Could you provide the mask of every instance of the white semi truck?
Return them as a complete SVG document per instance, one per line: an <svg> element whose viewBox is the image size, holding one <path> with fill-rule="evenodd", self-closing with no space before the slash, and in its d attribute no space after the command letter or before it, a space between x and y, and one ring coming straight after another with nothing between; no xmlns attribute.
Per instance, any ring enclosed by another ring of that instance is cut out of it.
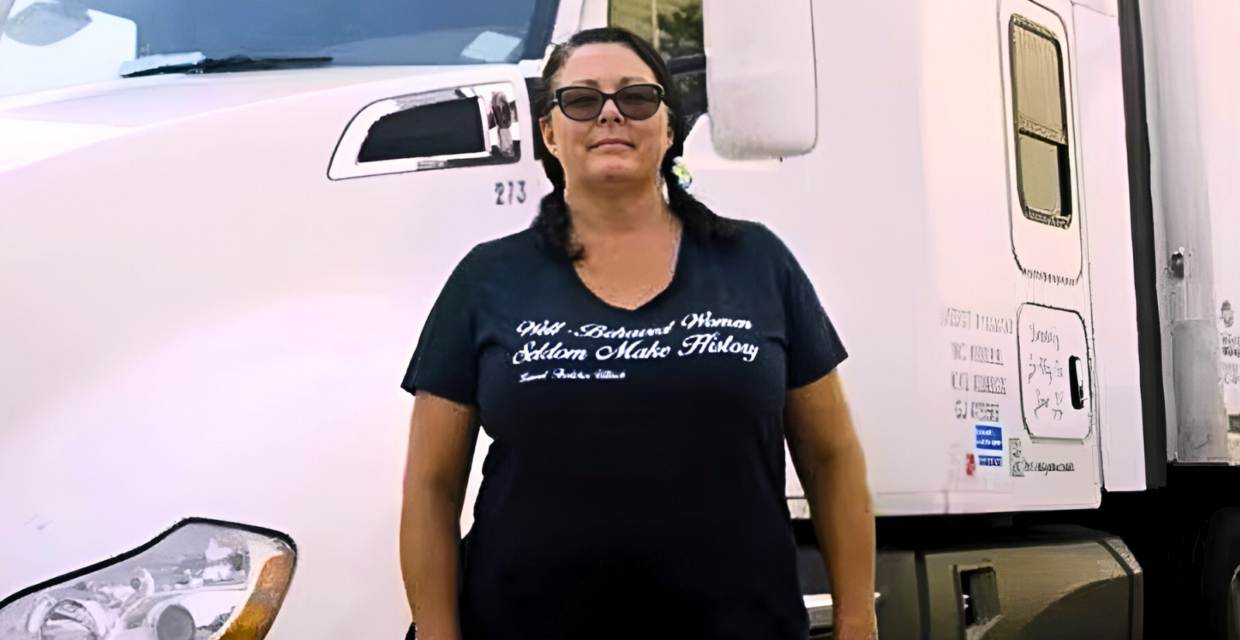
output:
<svg viewBox="0 0 1240 640"><path fill-rule="evenodd" d="M1240 638L1240 330L1233 314L1240 290L1240 3L1229 0L708 0L477 0L408 4L387 0L0 0L0 599L0 639L401 638L410 622L396 554L410 399L398 386L424 318L451 268L476 243L525 228L547 190L530 101L548 45L591 26L622 25L655 40L687 94L689 190L723 215L761 220L783 237L804 265L852 355L841 369L866 454L878 518L877 610L882 638ZM829 637L830 591L801 488L789 463L787 491L814 637ZM461 526L467 532L488 442L483 424Z"/></svg>

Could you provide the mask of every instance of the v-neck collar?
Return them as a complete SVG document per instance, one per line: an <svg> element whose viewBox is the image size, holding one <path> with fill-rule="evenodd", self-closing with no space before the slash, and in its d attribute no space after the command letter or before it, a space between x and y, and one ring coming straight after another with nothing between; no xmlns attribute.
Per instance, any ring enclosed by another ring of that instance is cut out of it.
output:
<svg viewBox="0 0 1240 640"><path fill-rule="evenodd" d="M647 311L674 292L679 283L683 279L687 261L688 245L692 244L693 239L682 221L681 226L681 235L671 280L662 290L636 308L630 309L614 305L604 300L585 284L571 260L564 260L566 266L570 272L569 276L579 290L597 305L619 314L634 315Z"/></svg>

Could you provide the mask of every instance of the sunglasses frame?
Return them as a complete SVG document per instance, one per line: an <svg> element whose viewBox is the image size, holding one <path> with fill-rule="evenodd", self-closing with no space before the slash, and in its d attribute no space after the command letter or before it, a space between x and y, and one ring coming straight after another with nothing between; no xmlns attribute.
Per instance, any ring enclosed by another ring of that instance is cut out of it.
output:
<svg viewBox="0 0 1240 640"><path fill-rule="evenodd" d="M662 86L652 83L639 83L625 86L613 93L607 93L593 87L579 86L567 86L556 89L553 93L552 105L558 105L563 115L571 120L582 122L593 120L601 113L607 101L611 100L621 114L628 119L639 120L649 119L658 113L658 107L664 104L665 91ZM626 113L615 98L618 94L633 87L654 87L657 92L657 102L655 110L651 115L641 118L631 116ZM589 117L580 119L570 116L566 111L561 99L563 92L571 89L586 89L600 94L602 98L599 104L599 110Z"/></svg>

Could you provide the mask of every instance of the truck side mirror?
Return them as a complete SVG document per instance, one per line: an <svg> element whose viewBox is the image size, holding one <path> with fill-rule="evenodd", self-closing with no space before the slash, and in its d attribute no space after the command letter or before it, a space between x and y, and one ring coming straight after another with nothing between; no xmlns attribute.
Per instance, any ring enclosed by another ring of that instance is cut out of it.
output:
<svg viewBox="0 0 1240 640"><path fill-rule="evenodd" d="M802 155L812 150L817 141L817 89L812 9L810 0L770 0L759 8L751 3L708 1L703 2L703 23L707 69L706 76L712 140L716 153L725 158L741 160Z"/></svg>

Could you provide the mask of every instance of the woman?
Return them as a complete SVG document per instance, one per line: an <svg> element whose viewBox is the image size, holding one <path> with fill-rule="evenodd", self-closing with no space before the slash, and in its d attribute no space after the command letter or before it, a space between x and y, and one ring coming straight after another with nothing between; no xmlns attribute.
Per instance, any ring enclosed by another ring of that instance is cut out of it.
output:
<svg viewBox="0 0 1240 640"><path fill-rule="evenodd" d="M874 527L864 461L834 368L846 355L806 276L781 241L763 225L719 217L685 192L671 171L685 141L673 79L653 47L630 32L611 28L582 31L553 52L544 68L539 125L550 156L542 161L553 186L530 229L477 246L459 263L429 315L402 386L415 395L401 531L402 567L418 639L694 638L805 639L809 622L798 587L794 542L783 492L785 435L806 491L833 582L837 639L874 638L873 581ZM494 439L485 461L473 527L456 554L463 497L479 422Z"/></svg>

